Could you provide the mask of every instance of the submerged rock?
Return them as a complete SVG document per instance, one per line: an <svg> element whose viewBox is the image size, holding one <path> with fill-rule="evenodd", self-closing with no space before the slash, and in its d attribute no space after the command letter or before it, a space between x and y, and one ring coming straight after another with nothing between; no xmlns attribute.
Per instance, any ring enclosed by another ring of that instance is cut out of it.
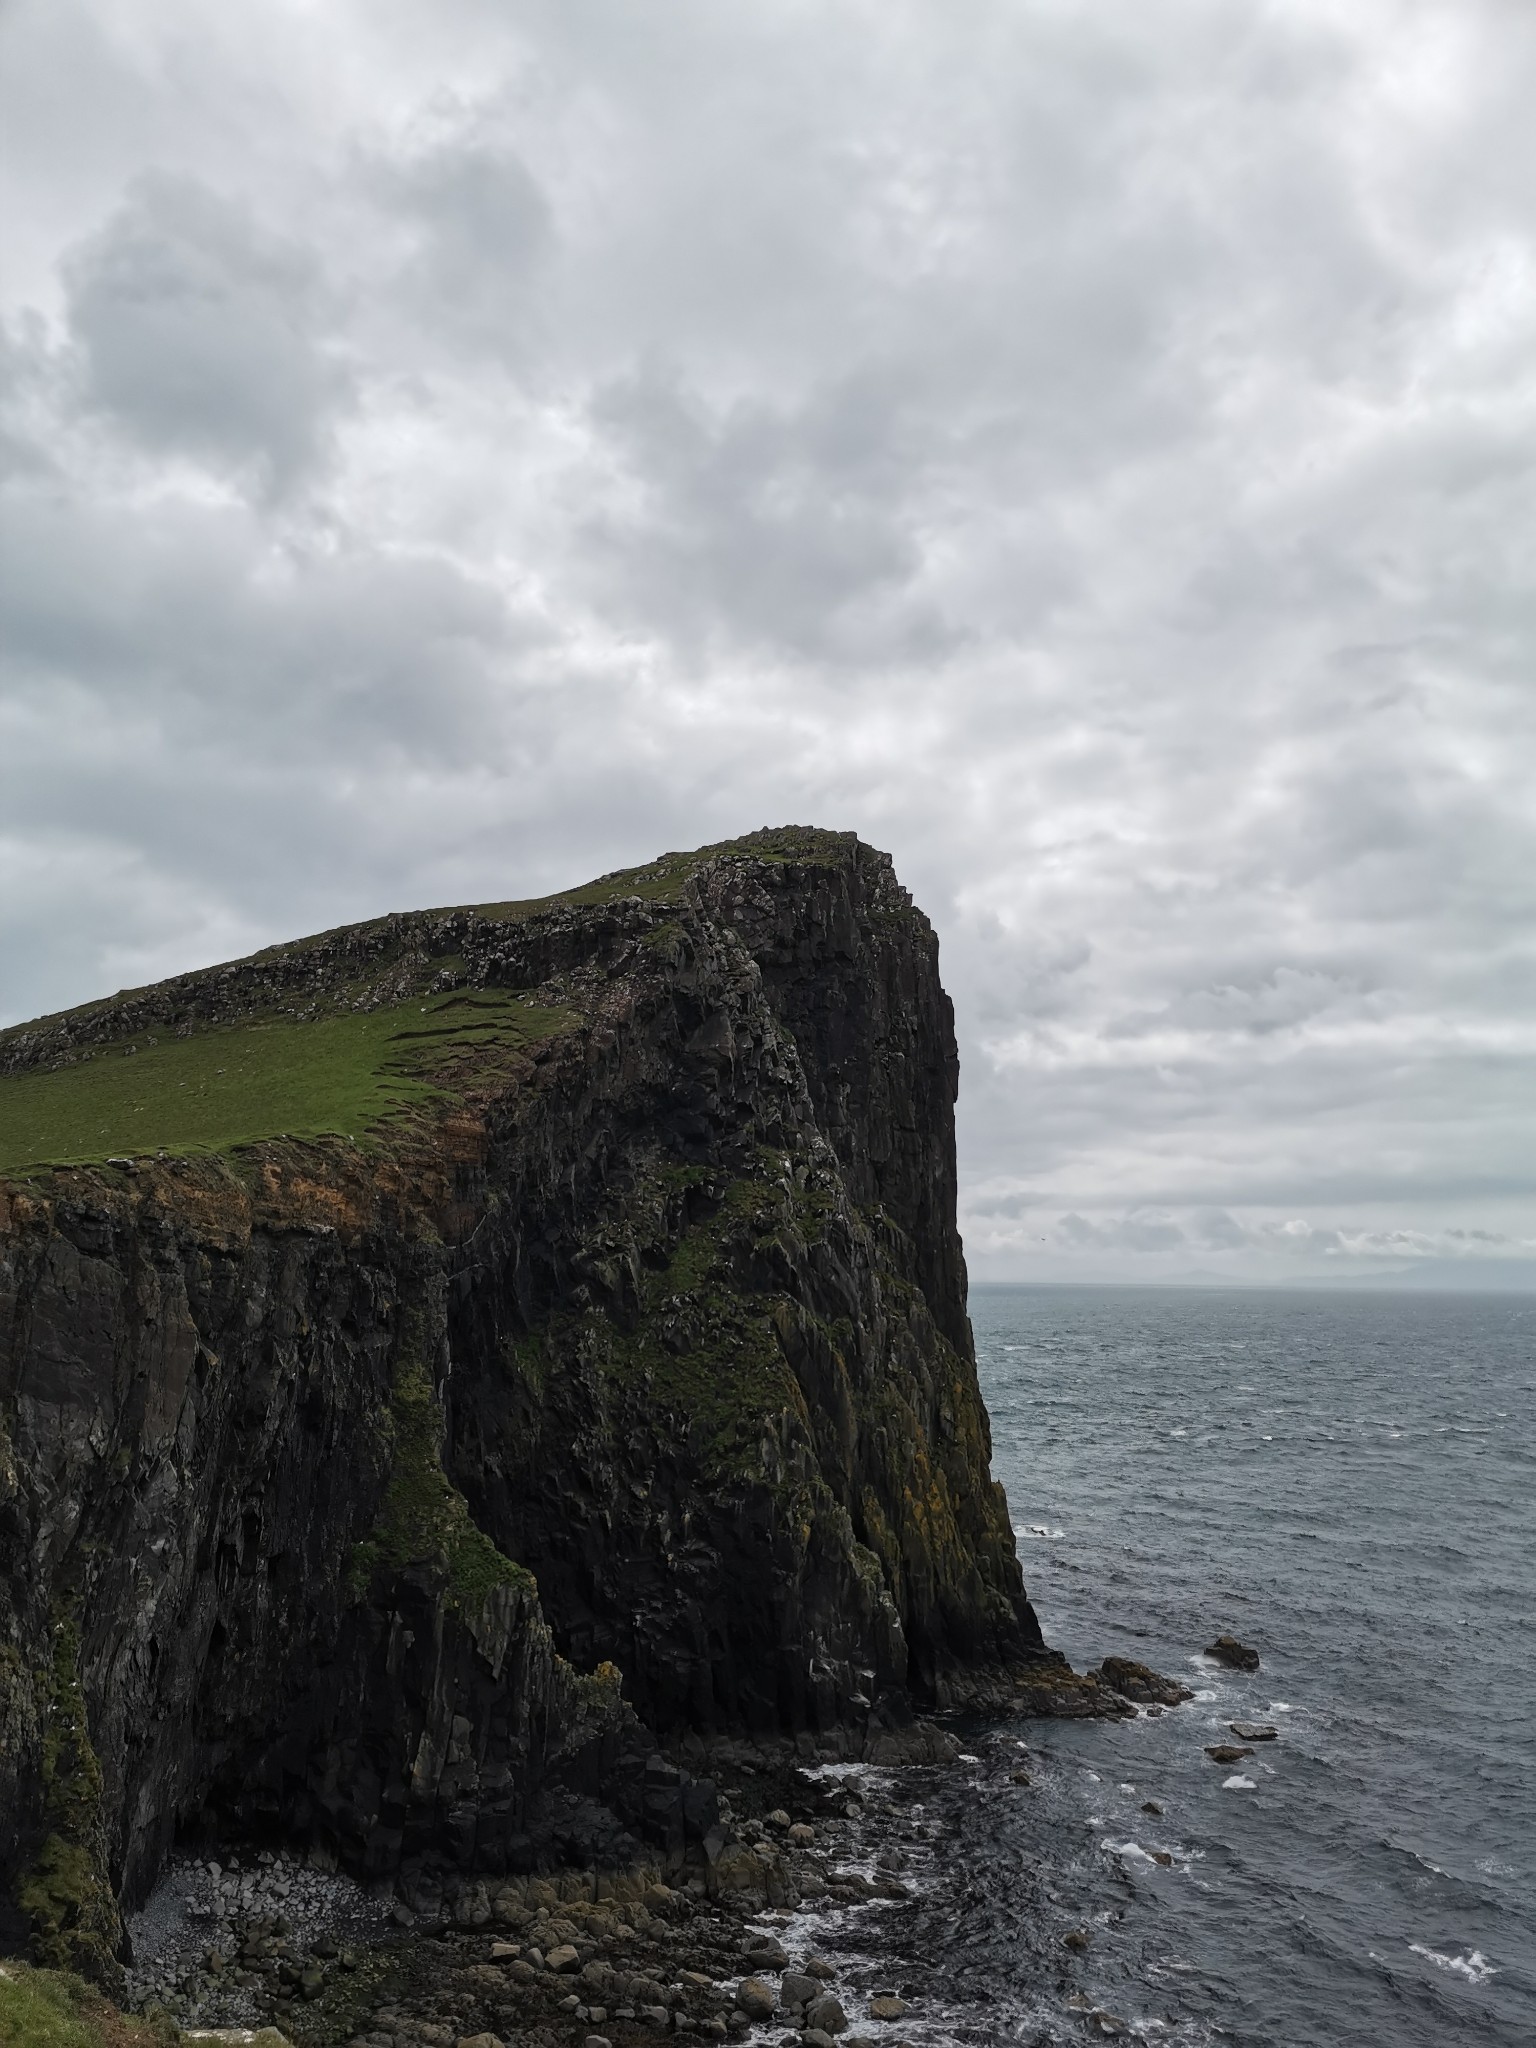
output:
<svg viewBox="0 0 1536 2048"><path fill-rule="evenodd" d="M1257 1671L1260 1667L1259 1653L1229 1634L1224 1633L1206 1647L1204 1654L1224 1666L1248 1672Z"/></svg>

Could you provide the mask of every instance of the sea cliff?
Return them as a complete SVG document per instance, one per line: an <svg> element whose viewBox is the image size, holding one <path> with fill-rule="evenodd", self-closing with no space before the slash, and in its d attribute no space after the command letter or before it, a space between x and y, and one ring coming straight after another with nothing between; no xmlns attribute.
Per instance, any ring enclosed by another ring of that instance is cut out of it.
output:
<svg viewBox="0 0 1536 2048"><path fill-rule="evenodd" d="M360 1875L522 1871L690 1854L717 1822L714 1787L675 1760L700 1736L835 1736L853 1754L896 1753L916 1712L968 1703L1094 1710L1094 1692L1045 1647L1022 1582L975 1374L955 1213L956 1046L933 933L881 854L849 835L787 829L663 860L553 899L380 918L0 1033L0 1944L115 1982L123 1912L143 1898L178 1835L304 1844Z"/></svg>

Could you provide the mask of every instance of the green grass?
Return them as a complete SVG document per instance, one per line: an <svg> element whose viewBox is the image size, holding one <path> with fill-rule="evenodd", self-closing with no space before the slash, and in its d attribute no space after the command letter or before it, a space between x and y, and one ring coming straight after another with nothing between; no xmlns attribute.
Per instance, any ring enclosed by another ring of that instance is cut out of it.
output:
<svg viewBox="0 0 1536 2048"><path fill-rule="evenodd" d="M178 2029L165 2018L137 2019L120 2013L81 1980L69 1974L31 1968L17 1961L0 1963L0 2048L168 2048L182 2039ZM271 2032L264 2038L271 2048L278 2048L281 2037Z"/></svg>
<svg viewBox="0 0 1536 2048"><path fill-rule="evenodd" d="M338 1135L362 1140L400 1112L452 1098L457 1083L574 1022L568 1013L533 1007L504 992L459 992L366 1013L333 1014L306 1021L278 1018L200 1031L187 1038L143 1038L132 1051L120 1045L103 1046L68 1068L0 1077L0 1172L18 1176L42 1168L153 1154L225 1153L269 1138Z"/></svg>
<svg viewBox="0 0 1536 2048"><path fill-rule="evenodd" d="M0 1977L0 2043L6 2048L94 2048L98 2037L88 2030L60 1981L50 1973L19 1972L13 1977L8 1972Z"/></svg>

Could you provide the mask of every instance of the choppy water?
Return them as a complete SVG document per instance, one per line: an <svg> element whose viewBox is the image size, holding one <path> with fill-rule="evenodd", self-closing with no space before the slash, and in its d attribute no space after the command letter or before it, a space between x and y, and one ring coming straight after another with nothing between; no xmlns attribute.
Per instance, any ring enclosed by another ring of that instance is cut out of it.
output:
<svg viewBox="0 0 1536 2048"><path fill-rule="evenodd" d="M1048 1637L1080 1666L1119 1650L1197 1685L1195 1704L1126 1724L1032 1724L985 1741L967 1786L938 1793L922 1898L885 1916L882 1950L911 1959L917 2013L950 2018L913 2038L1046 2042L1079 2040L1123 2022L1145 2040L1274 2048L1531 2048L1536 2028L1536 1299L980 1287L971 1304L999 1474L1007 1488L1029 1585ZM1234 1769L1205 1757L1235 1718L1274 1722L1282 1734ZM1260 1649L1263 1669L1251 1678L1204 1664L1199 1649L1224 1629ZM1030 1788L1007 1784L1012 1735L1029 1741ZM1081 1956L1061 1942L1077 1926L1090 1936Z"/></svg>

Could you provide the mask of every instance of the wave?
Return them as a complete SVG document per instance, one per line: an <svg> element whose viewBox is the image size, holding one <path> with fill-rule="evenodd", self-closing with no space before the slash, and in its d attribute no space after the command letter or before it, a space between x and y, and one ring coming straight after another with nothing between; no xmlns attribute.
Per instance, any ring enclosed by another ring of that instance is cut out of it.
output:
<svg viewBox="0 0 1536 2048"><path fill-rule="evenodd" d="M1469 1955L1455 1956L1436 1951L1420 1943L1409 1943L1410 1951L1426 1959L1437 1967L1461 1975L1471 1983L1480 1984L1498 1973L1476 1948Z"/></svg>

